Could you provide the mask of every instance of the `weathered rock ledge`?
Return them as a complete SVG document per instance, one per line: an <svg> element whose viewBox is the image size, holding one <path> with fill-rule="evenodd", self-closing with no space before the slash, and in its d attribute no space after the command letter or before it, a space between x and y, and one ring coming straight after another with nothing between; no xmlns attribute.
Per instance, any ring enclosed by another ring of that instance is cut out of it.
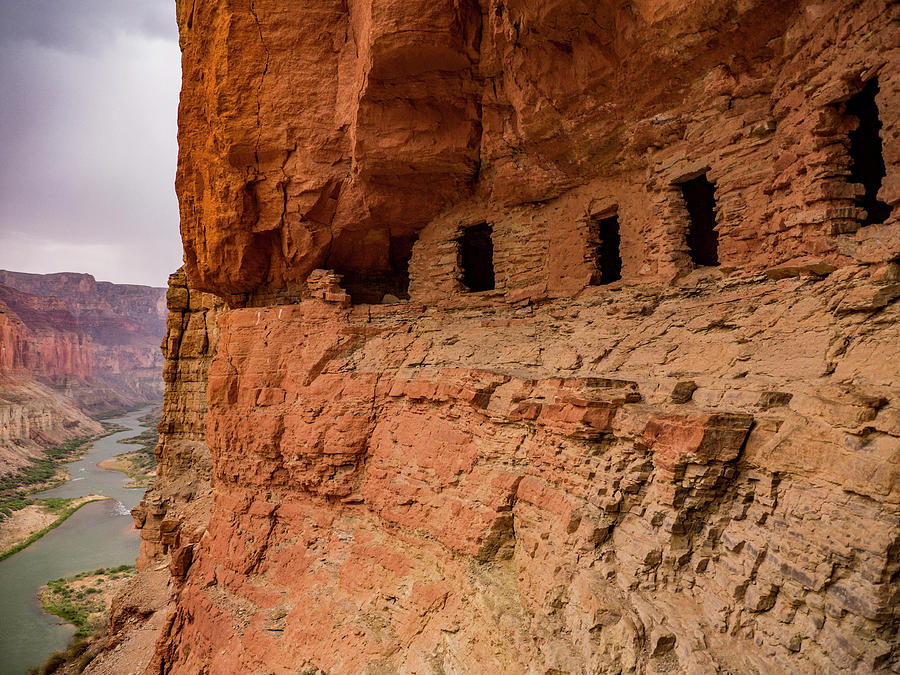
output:
<svg viewBox="0 0 900 675"><path fill-rule="evenodd" d="M134 515L142 531L141 574L113 611L107 646L86 672L110 674L123 666L148 673L543 673L690 672L779 673L896 672L900 666L900 223L900 80L899 5L881 0L764 2L720 0L605 2L506 0L420 2L311 0L301 10L282 0L226 2L178 2L183 62L178 178L186 270L172 277L159 479Z"/></svg>
<svg viewBox="0 0 900 675"><path fill-rule="evenodd" d="M485 297L478 307L405 305L353 307L311 299L296 305L230 310L220 316L221 339L209 372L207 440L212 451L214 502L207 532L195 521L209 506L202 480L182 522L176 508L141 506L145 560L170 560L174 591L152 670L238 672L315 668L328 672L430 672L438 666L463 672L584 672L724 669L731 672L871 671L890 665L896 648L900 503L896 471L898 446L897 354L883 348L900 340L899 305L843 311L847 301L880 287L868 269L846 268L824 279L706 279L684 288L649 286L584 292L578 299L514 304ZM191 451L201 473L206 461L194 441L168 441L173 456ZM207 326L208 310L191 315L194 326ZM187 485L169 466L170 485Z"/></svg>

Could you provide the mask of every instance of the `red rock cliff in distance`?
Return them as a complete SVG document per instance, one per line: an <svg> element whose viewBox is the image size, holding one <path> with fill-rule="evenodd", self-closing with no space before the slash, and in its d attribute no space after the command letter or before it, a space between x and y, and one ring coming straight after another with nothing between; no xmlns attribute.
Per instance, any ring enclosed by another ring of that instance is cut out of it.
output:
<svg viewBox="0 0 900 675"><path fill-rule="evenodd" d="M900 669L900 350L900 40L900 5L882 0L787 1L361 0L190 1L177 3L183 61L178 177L187 278L172 283L161 478L134 518L143 529L142 574L116 607L106 651L85 671L168 673L604 673L608 672L865 673Z"/></svg>
<svg viewBox="0 0 900 675"><path fill-rule="evenodd" d="M91 275L67 273L39 275L0 271L0 475L25 464L29 457L39 456L44 448L102 431L100 425L87 417L161 399L163 383L161 373L163 360L158 347L165 330L164 289L96 282Z"/></svg>
<svg viewBox="0 0 900 675"><path fill-rule="evenodd" d="M89 274L63 273L43 275L12 272L0 270L0 283L60 305L67 312L75 327L87 336L91 360L86 371L65 373L90 380L101 387L74 387L72 392L83 407L93 412L102 412L104 408L130 406L143 401L162 399L163 383L161 373L163 359L159 351L159 344L165 332L165 289L145 286L98 282Z"/></svg>
<svg viewBox="0 0 900 675"><path fill-rule="evenodd" d="M42 297L20 292L7 286L0 285L0 375L12 375L42 377L54 382L63 383L67 377L90 378L92 371L92 350L91 338L82 331L77 320L62 301L54 297Z"/></svg>
<svg viewBox="0 0 900 675"><path fill-rule="evenodd" d="M64 441L99 433L102 426L90 419L61 391L74 381L79 382L90 378L92 369L92 339L82 332L76 319L58 298L33 296L0 284L0 475L24 466L31 457L40 456L43 448L59 444Z"/></svg>

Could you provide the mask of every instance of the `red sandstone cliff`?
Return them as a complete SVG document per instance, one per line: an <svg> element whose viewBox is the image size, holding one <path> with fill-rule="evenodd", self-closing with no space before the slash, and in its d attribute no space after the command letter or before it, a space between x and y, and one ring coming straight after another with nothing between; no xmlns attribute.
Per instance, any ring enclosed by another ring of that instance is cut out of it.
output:
<svg viewBox="0 0 900 675"><path fill-rule="evenodd" d="M0 284L0 475L24 466L29 458L39 456L43 448L103 431L101 426L86 416L73 401L58 390L74 381L79 383L92 375L92 339L80 330L77 320L62 301L56 298L34 296Z"/></svg>
<svg viewBox="0 0 900 675"><path fill-rule="evenodd" d="M66 377L89 378L92 372L92 351L91 339L80 328L77 320L62 301L53 297L41 297L20 292L7 286L0 285L0 375L9 375L41 377L56 382L64 382Z"/></svg>
<svg viewBox="0 0 900 675"><path fill-rule="evenodd" d="M37 275L0 271L0 474L23 465L28 457L40 455L42 449L69 439L99 433L102 428L87 416L162 398L162 362L158 344L165 330L163 289L95 282L90 275L76 274Z"/></svg>
<svg viewBox="0 0 900 675"><path fill-rule="evenodd" d="M93 367L90 374L93 380L111 390L121 400L113 405L123 406L161 398L163 385L160 374L163 361L158 345L165 332L165 289L143 286L97 282L91 275L72 273L41 275L12 272L0 270L0 284L6 284L26 293L46 297L58 298L75 318L80 329L90 336ZM81 404L94 412L103 411L103 395L84 394Z"/></svg>
<svg viewBox="0 0 900 675"><path fill-rule="evenodd" d="M143 529L142 573L117 605L107 647L86 672L200 673L271 672L340 673L889 672L900 667L900 360L900 171L900 6L880 0L816 2L506 0L415 2L314 0L301 10L282 0L178 2L183 64L178 179L188 281L172 280L164 437L157 451L166 469L134 519Z"/></svg>

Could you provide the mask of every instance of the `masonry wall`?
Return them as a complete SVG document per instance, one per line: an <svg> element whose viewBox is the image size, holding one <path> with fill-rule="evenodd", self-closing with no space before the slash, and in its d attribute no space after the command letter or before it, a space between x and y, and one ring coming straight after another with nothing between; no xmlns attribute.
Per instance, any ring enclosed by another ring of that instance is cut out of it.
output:
<svg viewBox="0 0 900 675"><path fill-rule="evenodd" d="M871 3L829 15L823 6L807 7L806 16L823 16L809 36L797 25L773 42L784 56L750 64L720 64L682 88L683 104L630 124L608 178L596 178L553 199L505 209L475 200L444 213L424 229L414 255L413 297L426 301L460 292L454 242L461 227L488 219L493 224L498 285L514 299L545 294L572 295L586 286L590 277L585 222L591 215L617 210L622 230L623 282L669 281L695 270L685 239L690 220L678 184L704 172L715 185L720 266L729 273L748 274L767 272L774 275L830 269L850 264L884 262L898 257L895 235L899 194L896 182L898 155L898 56L888 29L893 8ZM894 209L886 223L861 227L865 215L855 202L863 187L850 179L849 133L859 121L846 112L846 101L877 77L880 89L877 100L887 175L877 196Z"/></svg>

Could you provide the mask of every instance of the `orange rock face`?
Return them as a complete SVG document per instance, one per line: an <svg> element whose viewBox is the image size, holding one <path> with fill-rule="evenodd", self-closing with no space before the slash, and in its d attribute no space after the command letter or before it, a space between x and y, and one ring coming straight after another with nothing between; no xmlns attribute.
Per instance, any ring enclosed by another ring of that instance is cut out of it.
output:
<svg viewBox="0 0 900 675"><path fill-rule="evenodd" d="M363 672L377 664L386 671L430 672L436 662L470 672L649 670L723 667L731 672L881 668L891 652L892 611L898 507L894 410L896 360L870 362L869 312L832 320L826 305L868 283L863 271L840 280L703 284L693 290L686 321L684 296L678 290L599 292L525 311L493 305L490 318L462 307L389 306L348 309L309 300L298 305L232 310L222 315L219 348L209 373L207 439L212 452L214 500L209 528L196 547L157 661L179 672L235 672L314 668L327 672ZM697 384L689 400L673 404L671 394L687 376ZM835 335L846 335L852 347L843 356L828 356ZM879 335L883 345L900 337L892 319Z"/></svg>
<svg viewBox="0 0 900 675"><path fill-rule="evenodd" d="M443 264L442 243L452 242L459 227L486 220L493 224L495 244L510 254L495 270L507 289L536 286L569 292L585 284L591 272L582 264L585 222L592 214L617 209L622 229L624 275L634 280L665 280L692 269L684 237L687 217L677 184L705 171L716 188L721 265L760 270L791 262L838 264L893 259L898 245L884 227L859 228L858 185L849 177L848 134L858 119L847 113L847 102L867 81L878 78L884 161L895 167L898 140L894 128L896 80L888 3L712 2L577 3L573 2L342 2L317 0L296 13L278 0L251 3L179 3L184 79L180 116L181 156L177 181L189 278L195 286L243 304L263 292L302 282L316 266L337 269L352 277L388 274L398 265L392 257L419 236L412 264L420 257L429 283L454 291L454 271ZM889 206L900 200L898 186L890 170L878 198ZM515 252L522 241L534 255Z"/></svg>
<svg viewBox="0 0 900 675"><path fill-rule="evenodd" d="M167 296L168 326L162 349L166 362L163 373L166 384L162 421L159 426L160 442L157 449L158 479L133 512L136 526L142 531L142 546L138 566L141 570L149 563L171 553L190 565L190 549L202 536L208 522L211 465L209 451L204 439L207 379L207 372L217 346L218 336L217 315L223 304L214 296L189 290L184 273L180 270L170 277Z"/></svg>
<svg viewBox="0 0 900 675"><path fill-rule="evenodd" d="M179 2L183 65L178 184L188 277L169 297L211 292L229 303L177 306L178 335L206 335L213 349L170 348L166 424L204 425L211 473L196 477L202 499L194 500L177 444L159 449L166 469L154 490L169 493L175 506L135 512L144 525L144 569L167 563L172 583L165 603L135 614L164 627L138 665L149 673L323 673L888 672L899 667L900 527L900 329L898 5L882 2L686 2L581 3L572 1L307 2L301 10L281 0L229 3ZM104 655L86 672L114 672ZM128 632L109 638L129 650Z"/></svg>
<svg viewBox="0 0 900 675"><path fill-rule="evenodd" d="M40 275L0 271L0 282L30 295L40 297L43 302L54 302L65 311L71 324L67 329L80 331L89 356L87 366L79 370L67 369L63 374L94 380L111 391L104 396L120 399L106 407L117 408L162 397L162 382L159 373L163 363L158 344L165 331L165 310L164 289L144 286L115 284L95 281L91 275L71 273ZM104 395L86 392L82 405L94 412L102 412Z"/></svg>
<svg viewBox="0 0 900 675"><path fill-rule="evenodd" d="M101 433L101 426L86 416L129 407L161 397L162 383L160 373L162 357L157 346L164 331L165 308L161 289L96 282L90 275L65 273L50 276L0 271L0 474L25 464L29 457L40 456L42 449L75 438Z"/></svg>
<svg viewBox="0 0 900 675"><path fill-rule="evenodd" d="M0 285L0 375L37 376L62 383L66 377L89 378L92 372L92 350L91 338L82 331L76 319L61 300L53 297L42 297L20 292L13 288Z"/></svg>

